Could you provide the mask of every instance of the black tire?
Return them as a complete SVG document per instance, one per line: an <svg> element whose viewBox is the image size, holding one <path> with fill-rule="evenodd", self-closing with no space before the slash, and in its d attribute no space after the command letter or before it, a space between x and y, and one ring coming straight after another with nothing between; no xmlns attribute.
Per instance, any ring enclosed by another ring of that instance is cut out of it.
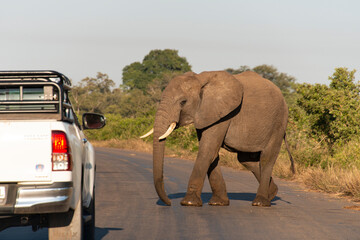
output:
<svg viewBox="0 0 360 240"><path fill-rule="evenodd" d="M84 239L87 240L94 240L95 238L95 187L93 190L93 194L89 207L83 209L84 227Z"/></svg>
<svg viewBox="0 0 360 240"><path fill-rule="evenodd" d="M48 236L50 240L65 239L71 239L82 240L84 236L83 235L83 228L82 205L82 201L81 196L78 202L74 211L69 211L68 213L58 214L51 214L48 219L49 223Z"/></svg>

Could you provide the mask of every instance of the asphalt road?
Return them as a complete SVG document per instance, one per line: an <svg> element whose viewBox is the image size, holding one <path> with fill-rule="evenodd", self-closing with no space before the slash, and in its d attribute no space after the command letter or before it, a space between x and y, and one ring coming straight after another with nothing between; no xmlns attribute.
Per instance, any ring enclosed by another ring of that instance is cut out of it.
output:
<svg viewBox="0 0 360 240"><path fill-rule="evenodd" d="M172 206L165 206L158 198L154 189L152 179L152 158L149 154L113 149L97 148L96 207L96 239L227 239L360 239L360 211L344 209L344 206L352 205L350 202L319 193L304 191L304 189L296 184L275 179L279 187L279 193L272 203L271 208L252 207L251 202L255 196L256 190L258 185L253 175L244 171L236 171L226 168L222 168L230 199L230 206L224 207L208 206L207 202L211 197L211 191L207 181L204 187L202 196L204 207L184 207L179 204L185 193L188 179L194 162L170 158L165 159L165 187L172 202ZM47 228L32 234L30 226L20 228L11 228L0 232L0 239L47 239Z"/></svg>

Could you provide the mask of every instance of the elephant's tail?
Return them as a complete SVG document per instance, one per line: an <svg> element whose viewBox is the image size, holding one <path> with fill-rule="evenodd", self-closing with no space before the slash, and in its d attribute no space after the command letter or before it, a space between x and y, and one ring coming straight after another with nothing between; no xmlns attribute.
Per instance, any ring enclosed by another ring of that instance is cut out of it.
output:
<svg viewBox="0 0 360 240"><path fill-rule="evenodd" d="M284 135L284 139L287 151L290 158L291 163L291 167L290 168L293 174L295 174L295 170L294 161L292 155L291 155L289 147L286 136L286 132Z"/></svg>

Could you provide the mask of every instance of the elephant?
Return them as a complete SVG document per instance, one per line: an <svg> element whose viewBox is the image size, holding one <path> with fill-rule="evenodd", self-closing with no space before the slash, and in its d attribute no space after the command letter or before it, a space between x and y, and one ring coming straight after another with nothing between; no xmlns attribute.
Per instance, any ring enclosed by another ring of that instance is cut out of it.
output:
<svg viewBox="0 0 360 240"><path fill-rule="evenodd" d="M165 140L175 128L191 124L195 125L199 143L199 148L196 160L188 183L187 192L180 204L184 206L202 206L201 194L204 182L207 174L213 194L208 204L218 206L228 206L229 202L225 183L219 165L219 151L221 147L229 151L237 153L238 161L254 174L259 184L256 196L252 203L253 206L260 206L267 207L271 206L271 200L276 196L278 189L272 177L272 170L284 139L291 161L291 168L294 173L294 165L286 139L286 130L288 119L288 108L280 89L270 81L251 71L247 71L236 75L232 75L225 71L209 71L198 74L191 72L183 74L172 79L164 90L155 116L154 127L145 137L153 133L153 174L155 189L160 199L167 205L172 205L164 189L163 173Z"/></svg>

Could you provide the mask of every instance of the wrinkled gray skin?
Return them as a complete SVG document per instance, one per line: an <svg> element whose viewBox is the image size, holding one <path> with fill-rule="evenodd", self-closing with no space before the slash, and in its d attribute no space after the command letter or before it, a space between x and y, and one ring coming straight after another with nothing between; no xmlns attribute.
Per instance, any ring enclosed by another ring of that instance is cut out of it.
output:
<svg viewBox="0 0 360 240"><path fill-rule="evenodd" d="M199 141L199 149L196 161L189 181L186 195L180 204L187 206L202 206L201 193L206 175L208 176L213 193L209 205L229 205L229 201L224 180L218 164L219 156L219 149L222 147L230 151L238 153L238 160L254 174L259 183L257 193L252 205L257 206L271 206L270 202L276 195L278 189L271 177L273 167L277 158L286 130L288 115L288 109L281 92L272 82L263 78L259 75L250 71L235 75L222 71L215 72L204 72L200 74L189 73L173 78L163 92L161 101L157 111L154 125L153 156L153 170L155 187L160 199L168 205L172 205L164 189L163 175L164 147L165 140L158 140L159 136L164 134L172 122L176 122L178 127L194 123L196 127Z"/></svg>

